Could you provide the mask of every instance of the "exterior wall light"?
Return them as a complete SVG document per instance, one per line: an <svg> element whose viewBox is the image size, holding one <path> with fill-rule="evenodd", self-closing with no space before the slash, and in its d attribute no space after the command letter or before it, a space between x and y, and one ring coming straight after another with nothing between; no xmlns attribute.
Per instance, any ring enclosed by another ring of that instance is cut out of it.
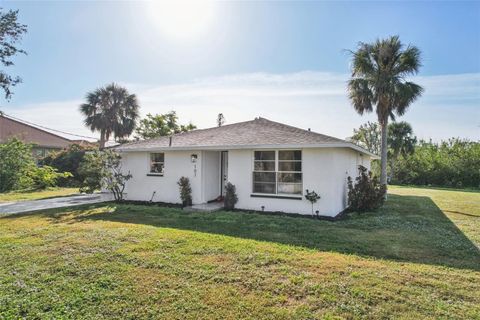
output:
<svg viewBox="0 0 480 320"><path fill-rule="evenodd" d="M198 155L196 154L192 154L191 157L191 161L192 163L196 163L198 158Z"/></svg>

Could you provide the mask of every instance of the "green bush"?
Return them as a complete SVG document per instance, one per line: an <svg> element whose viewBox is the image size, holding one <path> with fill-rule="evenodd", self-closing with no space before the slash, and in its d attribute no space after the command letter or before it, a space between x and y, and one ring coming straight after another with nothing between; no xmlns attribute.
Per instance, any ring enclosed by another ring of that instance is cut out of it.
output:
<svg viewBox="0 0 480 320"><path fill-rule="evenodd" d="M59 186L74 187L79 187L85 178L79 171L79 167L81 162L82 162L86 152L96 150L96 147L89 146L85 147L78 144L73 144L69 146L69 147L57 152L52 153L48 155L40 161L40 165L47 165L55 168L59 171L64 171L72 173L72 176L68 178L61 178L57 181Z"/></svg>
<svg viewBox="0 0 480 320"><path fill-rule="evenodd" d="M4 192L21 189L23 183L21 180L25 172L31 170L36 167L32 153L32 147L30 144L26 144L15 138L14 138L0 145L0 192Z"/></svg>
<svg viewBox="0 0 480 320"><path fill-rule="evenodd" d="M104 160L100 151L88 152L90 153L85 154L79 166L77 171L82 178L80 185L80 192L91 193L101 189L102 171L103 173Z"/></svg>
<svg viewBox="0 0 480 320"><path fill-rule="evenodd" d="M347 178L348 192L348 207L350 211L363 212L377 209L378 208L383 205L385 198L386 190L385 186L381 185L377 177L374 177L373 174L364 167L360 165L358 168L359 172L359 176L355 178L355 182L350 176Z"/></svg>
<svg viewBox="0 0 480 320"><path fill-rule="evenodd" d="M192 204L192 191L190 183L189 178L185 177L182 176L177 183L179 187L180 195L181 200L184 207L193 205Z"/></svg>
<svg viewBox="0 0 480 320"><path fill-rule="evenodd" d="M415 153L406 157L401 157L396 161L392 176L393 176L392 183L398 184L421 185L428 185L449 187L462 188L468 187L473 188L480 188L480 143L466 140L456 139L451 139L438 144L430 142L422 141L415 146Z"/></svg>
<svg viewBox="0 0 480 320"><path fill-rule="evenodd" d="M225 209L229 210L233 210L235 206L235 205L238 201L238 197L236 193L236 186L229 182L225 185L225 192L224 205Z"/></svg>
<svg viewBox="0 0 480 320"><path fill-rule="evenodd" d="M58 180L62 178L65 179L72 177L72 174L68 172L58 172L57 169L53 168L49 166L38 167L34 166L34 167L29 168L24 172L20 178L19 183L19 187L22 189L27 189L31 188L36 189L45 189L49 187L53 187L57 185Z"/></svg>

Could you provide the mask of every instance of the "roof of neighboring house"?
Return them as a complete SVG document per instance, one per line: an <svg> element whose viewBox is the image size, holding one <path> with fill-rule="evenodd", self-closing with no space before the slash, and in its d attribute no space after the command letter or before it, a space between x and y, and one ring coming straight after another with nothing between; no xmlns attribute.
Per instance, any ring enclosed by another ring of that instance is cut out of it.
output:
<svg viewBox="0 0 480 320"><path fill-rule="evenodd" d="M15 137L25 142L34 144L40 147L55 148L62 148L66 147L72 143L72 141L68 139L33 126L21 122L0 114L0 143L4 142Z"/></svg>
<svg viewBox="0 0 480 320"><path fill-rule="evenodd" d="M254 120L226 125L207 129L201 129L153 139L136 141L124 144L114 148L119 151L143 151L166 150L188 150L211 149L232 149L255 148L287 148L300 147L304 148L311 147L348 147L369 155L375 157L373 154L362 148L344 140L283 124L259 117Z"/></svg>

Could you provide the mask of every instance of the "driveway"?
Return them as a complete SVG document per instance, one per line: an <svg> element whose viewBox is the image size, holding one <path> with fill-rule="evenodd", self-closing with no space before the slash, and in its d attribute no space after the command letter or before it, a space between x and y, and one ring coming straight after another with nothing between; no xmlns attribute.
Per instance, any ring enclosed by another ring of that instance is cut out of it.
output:
<svg viewBox="0 0 480 320"><path fill-rule="evenodd" d="M67 207L85 204L90 204L108 201L114 200L113 199L112 195L108 193L99 193L95 194L75 195L73 196L61 197L39 200L24 201L18 202L0 203L0 215L15 213L20 213L24 212L41 210L55 208Z"/></svg>

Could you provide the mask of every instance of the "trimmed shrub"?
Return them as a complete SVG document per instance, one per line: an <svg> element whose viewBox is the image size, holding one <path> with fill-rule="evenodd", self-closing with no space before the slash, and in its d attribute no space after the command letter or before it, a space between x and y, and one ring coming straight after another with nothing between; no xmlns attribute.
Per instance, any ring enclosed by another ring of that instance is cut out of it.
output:
<svg viewBox="0 0 480 320"><path fill-rule="evenodd" d="M371 171L367 172L367 168L358 165L359 176L355 178L355 182L350 176L347 180L348 188L348 205L350 211L363 212L377 209L378 208L383 205L385 198L386 190L385 186L381 185L377 177L374 177Z"/></svg>
<svg viewBox="0 0 480 320"><path fill-rule="evenodd" d="M0 144L0 192L5 192L20 189L23 187L21 181L20 181L25 172L36 167L32 153L32 145L24 143L17 138L13 138L2 144Z"/></svg>
<svg viewBox="0 0 480 320"><path fill-rule="evenodd" d="M235 205L238 201L238 197L236 193L236 187L232 183L228 182L225 187L225 189L224 208L228 210L233 210L235 206Z"/></svg>
<svg viewBox="0 0 480 320"><path fill-rule="evenodd" d="M182 176L177 183L179 185L180 197L181 198L183 207L190 206L192 205L192 190L190 184L189 178L185 177Z"/></svg>

